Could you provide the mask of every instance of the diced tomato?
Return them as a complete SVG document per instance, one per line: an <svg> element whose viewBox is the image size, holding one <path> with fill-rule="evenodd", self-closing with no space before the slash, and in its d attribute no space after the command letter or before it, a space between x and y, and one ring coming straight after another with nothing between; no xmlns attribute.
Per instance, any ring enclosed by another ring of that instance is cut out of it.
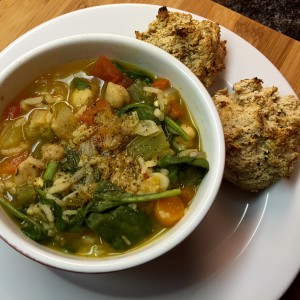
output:
<svg viewBox="0 0 300 300"><path fill-rule="evenodd" d="M153 85L151 86L159 89L164 90L170 87L170 81L168 79L164 78L157 78L159 79L155 79L152 84Z"/></svg>
<svg viewBox="0 0 300 300"><path fill-rule="evenodd" d="M97 60L94 64L92 68L91 73L92 75L101 79L105 81L111 82L124 86L125 88L129 87L132 83L132 80L120 71L107 57L102 55Z"/></svg>
<svg viewBox="0 0 300 300"><path fill-rule="evenodd" d="M173 119L177 119L183 116L184 114L184 112L182 106L177 102L179 101L174 100L170 102L170 109L168 115Z"/></svg>
<svg viewBox="0 0 300 300"><path fill-rule="evenodd" d="M15 104L7 107L6 108L4 111L3 116L3 118L9 120L14 119L21 115L22 111L20 105L21 104Z"/></svg>
<svg viewBox="0 0 300 300"><path fill-rule="evenodd" d="M111 111L111 107L109 103L105 100L98 100L91 106L86 109L80 117L80 119L82 122L87 124L91 126L95 124L94 120L97 113L103 111L107 111L107 110Z"/></svg>
<svg viewBox="0 0 300 300"><path fill-rule="evenodd" d="M0 162L0 174L5 175L12 175L16 174L19 164L27 158L29 154L27 151L24 152L16 156L10 157Z"/></svg>

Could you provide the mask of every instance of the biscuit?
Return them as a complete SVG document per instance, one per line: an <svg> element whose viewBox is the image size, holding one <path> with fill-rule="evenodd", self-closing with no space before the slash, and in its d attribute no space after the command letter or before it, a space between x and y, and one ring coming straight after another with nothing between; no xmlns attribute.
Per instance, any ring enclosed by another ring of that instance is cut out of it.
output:
<svg viewBox="0 0 300 300"><path fill-rule="evenodd" d="M210 87L215 81L218 72L225 67L224 63L224 59L226 55L226 41L220 41L220 28L218 24L207 20L199 21L193 19L191 14L171 12L164 6L160 8L155 20L149 24L148 30L144 32L135 31L136 39L145 41L154 45L168 52L185 64L201 81L206 87Z"/></svg>
<svg viewBox="0 0 300 300"><path fill-rule="evenodd" d="M271 87L263 88L261 79L256 78L242 80L233 85L233 93L229 93L227 89L220 90L213 96L213 100L218 111L223 127L225 139L226 152L224 178L241 188L248 191L255 192L264 189L281 178L290 176L297 160L299 156L300 140L300 102L298 98L292 95L284 96L280 97L276 87Z"/></svg>

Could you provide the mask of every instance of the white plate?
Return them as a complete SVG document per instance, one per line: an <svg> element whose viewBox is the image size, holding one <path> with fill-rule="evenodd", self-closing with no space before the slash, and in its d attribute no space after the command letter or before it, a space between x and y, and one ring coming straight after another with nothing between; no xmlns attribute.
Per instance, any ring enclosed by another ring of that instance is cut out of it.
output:
<svg viewBox="0 0 300 300"><path fill-rule="evenodd" d="M204 221L187 240L171 252L145 265L117 273L88 275L64 272L43 266L26 258L1 241L0 246L0 298L5 300L16 299L60 299L69 300L135 299L191 300L206 299L217 300L278 299L293 280L300 267L300 202L298 198L300 190L300 168L298 168L291 179L280 181L269 189L259 194L251 194L243 192L224 182L216 200ZM4 67L24 52L47 41L71 34L86 33L113 33L134 37L134 30L144 31L157 14L159 6L132 4L117 4L90 8L73 12L54 19L41 25L22 36L0 53L0 68ZM228 54L226 60L226 70L219 74L215 88L229 86L243 78L257 77L263 79L266 86L274 85L279 87L281 94L294 94L293 90L275 67L258 51L238 36L222 27L222 39L227 40ZM202 17L194 15L195 20Z"/></svg>

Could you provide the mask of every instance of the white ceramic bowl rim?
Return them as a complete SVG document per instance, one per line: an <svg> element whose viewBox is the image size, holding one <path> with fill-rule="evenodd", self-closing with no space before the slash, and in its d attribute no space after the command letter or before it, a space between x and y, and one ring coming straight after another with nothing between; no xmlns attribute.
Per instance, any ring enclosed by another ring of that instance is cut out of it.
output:
<svg viewBox="0 0 300 300"><path fill-rule="evenodd" d="M125 269L142 264L155 258L165 253L184 240L198 225L204 217L211 206L217 194L222 180L225 157L225 150L223 132L220 120L216 109L208 93L196 76L191 71L175 58L166 52L150 44L131 38L123 36L108 34L81 34L55 40L38 47L26 53L0 72L0 94L1 92L1 82L8 77L24 63L38 55L42 55L50 51L54 51L63 47L71 47L78 44L94 42L99 44L108 42L112 45L125 45L155 59L166 59L168 68L173 67L174 71L179 72L183 76L188 76L190 86L201 99L204 102L203 107L206 111L210 125L215 134L210 137L214 146L213 161L210 161L210 171L203 181L211 188L204 192L201 207L194 211L190 212L189 217L184 219L161 237L153 241L146 247L144 246L136 250L120 255L105 258L95 259L91 258L87 259L63 254L47 249L24 236L17 228L12 220L6 220L6 223L0 218L0 237L19 252L32 259L49 266L70 271L89 273L94 273L114 271ZM0 217L5 215L4 211L1 207L0 212ZM198 206L197 202L194 206ZM180 226L180 230L176 229Z"/></svg>

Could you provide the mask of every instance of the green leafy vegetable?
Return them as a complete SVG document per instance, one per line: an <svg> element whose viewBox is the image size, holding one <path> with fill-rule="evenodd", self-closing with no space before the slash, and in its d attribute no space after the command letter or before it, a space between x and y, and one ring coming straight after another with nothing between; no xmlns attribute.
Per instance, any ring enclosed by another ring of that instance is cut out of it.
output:
<svg viewBox="0 0 300 300"><path fill-rule="evenodd" d="M42 189L37 189L37 193L38 193L40 199L40 203L48 205L51 209L53 213L54 217L54 222L57 230L61 232L64 231L77 231L81 229L84 222L84 216L85 218L84 209L81 208L77 210L77 214L74 216L70 222L66 222L62 217L62 209L54 200L50 199L47 198L45 193Z"/></svg>
<svg viewBox="0 0 300 300"><path fill-rule="evenodd" d="M139 79L147 83L147 84L151 84L153 82L154 78L155 77L146 72L145 71L128 69L124 66L121 64L117 62L114 62L115 66L124 74L131 78L131 79L135 80Z"/></svg>
<svg viewBox="0 0 300 300"><path fill-rule="evenodd" d="M0 202L2 205L4 207L13 215L18 219L22 221L21 225L21 229L24 233L25 235L34 240L37 241L44 239L47 235L43 228L43 227L26 215L18 210L8 201L1 197L0 198Z"/></svg>
<svg viewBox="0 0 300 300"><path fill-rule="evenodd" d="M117 250L124 250L141 241L152 232L152 227L148 216L141 211L132 209L128 204L148 201L178 195L181 193L180 189L168 190L160 193L148 194L139 194L135 195L124 192L109 181L103 180L99 184L92 201L86 207L82 207L77 210L77 214L73 216L67 223L62 217L62 208L53 199L48 199L45 192L41 189L37 189L38 198L40 203L44 205L48 205L53 213L55 226L58 231L63 232L77 231L82 229L86 225L92 230L100 235L108 243ZM0 198L0 203L8 209L13 215L22 220L22 229L26 235L35 240L40 240L46 237L47 234L43 227L29 217L18 210L14 206L4 199Z"/></svg>
<svg viewBox="0 0 300 300"><path fill-rule="evenodd" d="M165 168L169 170L169 178L172 183L182 183L186 185L195 186L199 185L207 173L209 169L209 164L207 160L203 158L192 157L184 156L181 157L177 156L166 155L156 164L160 167Z"/></svg>
<svg viewBox="0 0 300 300"><path fill-rule="evenodd" d="M72 81L71 84L74 89L81 90L90 89L91 87L91 86L88 80L84 78L79 77L75 77Z"/></svg>
<svg viewBox="0 0 300 300"><path fill-rule="evenodd" d="M145 194L133 194L123 193L119 195L119 198L115 198L115 195L112 195L108 193L99 193L95 196L102 200L107 201L116 201L123 204L128 203L126 204L144 202L158 199L165 198L178 195L181 193L180 189L174 189L172 190L167 190L162 192Z"/></svg>
<svg viewBox="0 0 300 300"><path fill-rule="evenodd" d="M118 251L125 250L141 241L147 237L152 231L151 223L147 215L141 211L135 210L127 206L120 206L114 210L106 212L101 214L97 213L93 213L89 214L86 220L87 225L95 232L100 235L103 239L105 241Z"/></svg>
<svg viewBox="0 0 300 300"><path fill-rule="evenodd" d="M32 128L26 124L23 128L24 137L28 140L32 142L40 141L45 143L46 142L54 142L57 138L52 129L42 126Z"/></svg>
<svg viewBox="0 0 300 300"><path fill-rule="evenodd" d="M47 187L49 187L53 185L53 179L55 175L58 170L59 166L59 162L55 161L50 161L47 165L47 167L43 174L42 178L44 182L44 186Z"/></svg>
<svg viewBox="0 0 300 300"><path fill-rule="evenodd" d="M136 110L137 113L140 120L151 120L158 124L160 123L159 119L155 117L154 113L155 107L151 105L143 103L132 103L123 107L118 110L118 115L120 116L130 111L135 110Z"/></svg>
<svg viewBox="0 0 300 300"><path fill-rule="evenodd" d="M138 136L134 139L128 144L127 149L130 155L135 156L140 156L144 158L145 160L149 160L153 158L160 158L169 153L173 150L170 149L170 144L165 135L163 131L162 130L157 133L147 136Z"/></svg>
<svg viewBox="0 0 300 300"><path fill-rule="evenodd" d="M132 209L128 204L148 201L178 195L181 193L180 189L168 190L164 192L152 194L139 194L135 195L124 192L109 181L103 180L100 183L97 189L92 202L86 207L86 224L116 250L125 250L131 246L141 241L152 232L152 227L148 216L141 211Z"/></svg>
<svg viewBox="0 0 300 300"><path fill-rule="evenodd" d="M50 199L47 198L45 192L40 189L37 189L37 193L38 193L40 199L40 203L48 205L51 208L52 212L53 212L55 225L58 231L62 231L66 229L67 228L67 224L66 223L62 218L62 210L61 208L54 200Z"/></svg>
<svg viewBox="0 0 300 300"><path fill-rule="evenodd" d="M46 128L45 130L37 132L37 136L36 138L37 142L32 153L32 156L37 159L41 159L42 157L41 150L44 144L47 143L53 143L57 141L57 137L54 132L51 128ZM24 135L26 129L24 127Z"/></svg>
<svg viewBox="0 0 300 300"><path fill-rule="evenodd" d="M130 95L133 100L133 102L137 102L146 103L152 104L154 100L155 96L144 91L144 87L150 86L146 83L147 82L138 79L127 89Z"/></svg>
<svg viewBox="0 0 300 300"><path fill-rule="evenodd" d="M132 194L123 192L122 190L110 182L106 180L102 180L99 184L92 201L87 205L86 213L93 212L101 213L113 208L115 208L121 205L144 202L178 195L181 193L181 190L179 189L168 190L163 192L148 194Z"/></svg>
<svg viewBox="0 0 300 300"><path fill-rule="evenodd" d="M79 229L83 228L85 220L85 211L86 211L85 207L81 207L77 209L77 211L76 215L69 217L69 222L68 220L69 227L69 231L77 231ZM77 225L77 227L74 227L73 230L70 230L71 226L69 225Z"/></svg>
<svg viewBox="0 0 300 300"><path fill-rule="evenodd" d="M190 139L189 137L183 129L173 120L170 117L166 116L164 120L167 126L171 132L175 133L180 136L186 141L189 141Z"/></svg>
<svg viewBox="0 0 300 300"><path fill-rule="evenodd" d="M198 167L199 167L203 168L207 170L209 169L209 165L208 161L204 158L195 157L183 156L176 156L166 155L158 162L158 166L165 168L166 167L172 165L184 164L184 163Z"/></svg>
<svg viewBox="0 0 300 300"><path fill-rule="evenodd" d="M43 143L48 142L52 143L56 141L57 141L58 138L57 137L54 132L51 128L46 128L43 132L41 136L40 137Z"/></svg>
<svg viewBox="0 0 300 300"><path fill-rule="evenodd" d="M20 186L17 186L16 189L16 193L15 200L18 207L22 208L28 206L33 203L35 203L36 196L36 192L34 187L31 185L24 185Z"/></svg>
<svg viewBox="0 0 300 300"><path fill-rule="evenodd" d="M65 158L62 162L60 166L61 171L74 174L78 169L78 165L80 158L80 153L68 147L66 147L65 150L66 157Z"/></svg>

